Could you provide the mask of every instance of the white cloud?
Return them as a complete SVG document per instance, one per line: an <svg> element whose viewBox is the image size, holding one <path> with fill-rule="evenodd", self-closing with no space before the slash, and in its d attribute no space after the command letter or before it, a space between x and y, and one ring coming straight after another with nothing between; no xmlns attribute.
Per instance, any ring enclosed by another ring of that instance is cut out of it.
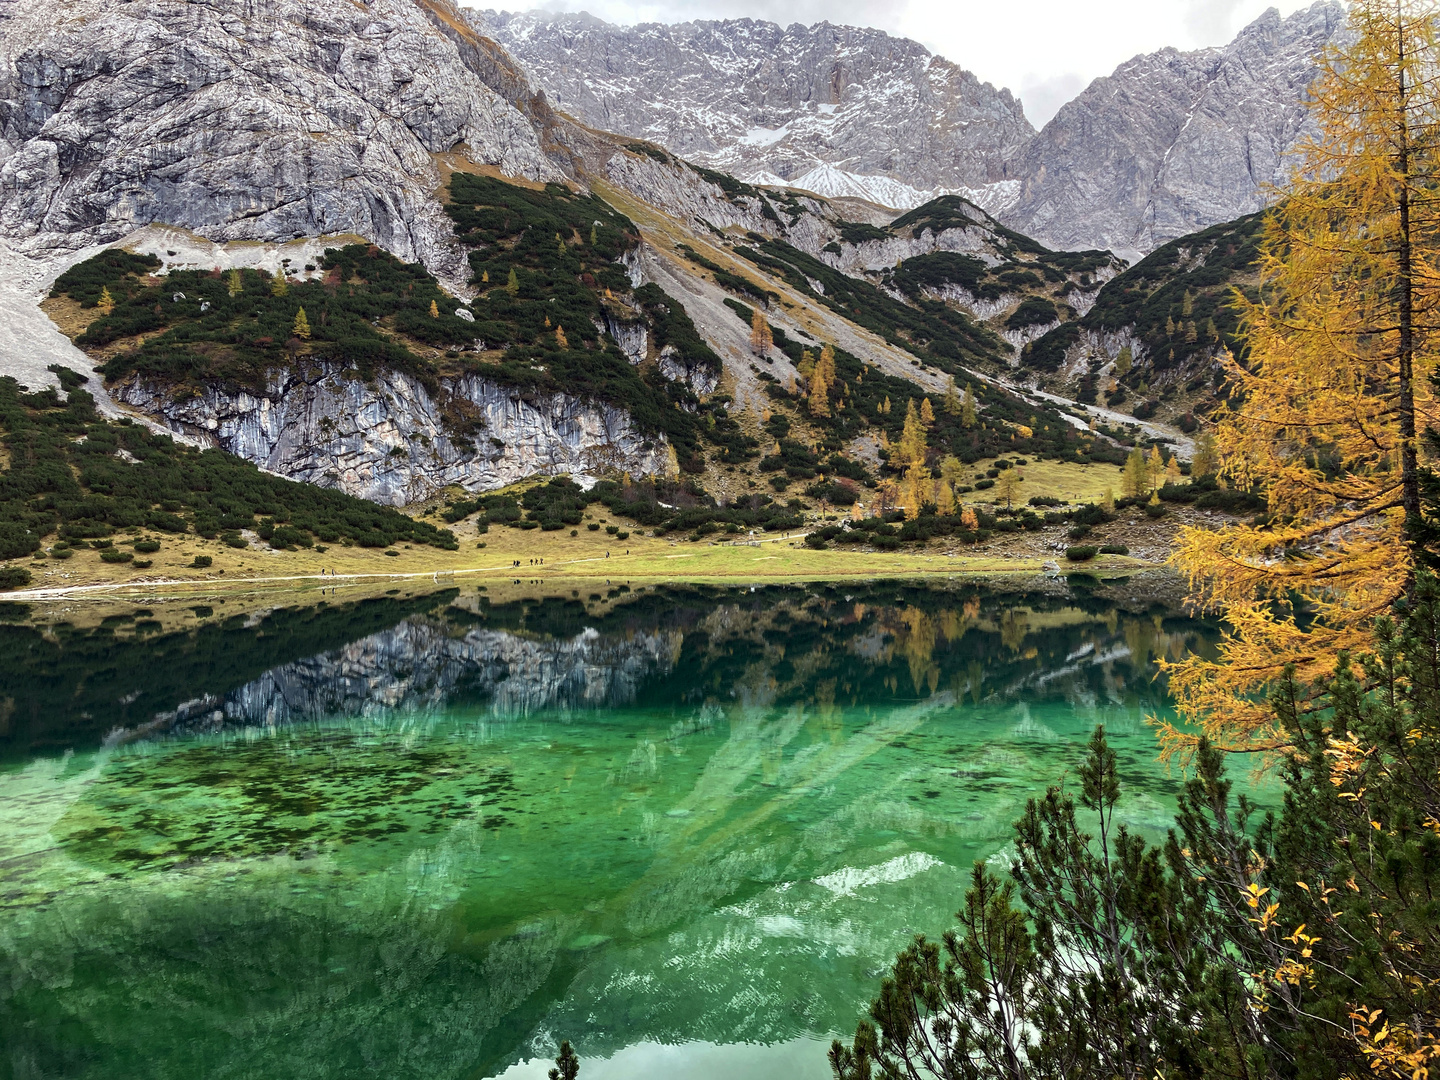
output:
<svg viewBox="0 0 1440 1080"><path fill-rule="evenodd" d="M623 24L748 17L788 24L820 21L869 26L914 39L995 85L1008 87L1022 97L1031 121L1041 126L1068 97L1133 56L1169 46L1186 49L1222 44L1271 5L1288 14L1303 5L1295 0L1107 0L1008 0L727 0L546 0L526 7L588 12L607 21ZM474 7L495 7L494 0L462 0Z"/></svg>

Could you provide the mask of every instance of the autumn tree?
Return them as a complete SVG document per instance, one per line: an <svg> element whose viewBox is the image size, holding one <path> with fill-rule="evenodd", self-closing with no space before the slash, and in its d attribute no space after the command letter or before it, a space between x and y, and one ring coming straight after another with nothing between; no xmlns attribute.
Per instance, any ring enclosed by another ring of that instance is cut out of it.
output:
<svg viewBox="0 0 1440 1080"><path fill-rule="evenodd" d="M1196 656L1166 665L1181 713L1227 746L1275 747L1287 739L1264 706L1264 692L1292 661L1306 687L1332 668L1339 653L1368 646L1374 618L1409 588L1424 536L1419 431L1435 421L1432 389L1440 279L1440 105L1435 7L1430 2L1359 0L1349 11L1349 42L1329 49L1311 94L1318 134L1297 147L1294 178L1266 222L1260 244L1260 290L1250 299L1237 297L1248 354L1245 364L1223 358L1231 394L1214 433L1222 481L1265 497L1270 512L1251 524L1182 531L1177 562L1190 581L1194 602L1222 613L1232 629L1213 660ZM1190 743L1192 736L1167 726L1163 733L1172 747Z"/></svg>
<svg viewBox="0 0 1440 1080"><path fill-rule="evenodd" d="M962 408L962 404L955 379L952 374L948 379L946 388L942 403L942 407L948 415L960 415Z"/></svg>
<svg viewBox="0 0 1440 1080"><path fill-rule="evenodd" d="M758 307L752 312L752 318L750 344L753 351L758 355L764 356L773 346L773 332Z"/></svg>
<svg viewBox="0 0 1440 1080"><path fill-rule="evenodd" d="M568 349L569 345L568 340L565 334L562 326L557 325L555 331L555 335L557 347L564 349Z"/></svg>
<svg viewBox="0 0 1440 1080"><path fill-rule="evenodd" d="M432 318L439 319L439 312L437 300L432 299L429 308L429 313Z"/></svg>
<svg viewBox="0 0 1440 1080"><path fill-rule="evenodd" d="M1199 436L1195 442L1195 451L1192 460L1192 476L1196 478L1213 475L1218 471L1220 464L1219 455L1214 436L1208 432Z"/></svg>
<svg viewBox="0 0 1440 1080"><path fill-rule="evenodd" d="M954 488L958 488L962 484L965 474L965 466L954 454L944 456L939 466L942 480Z"/></svg>
<svg viewBox="0 0 1440 1080"><path fill-rule="evenodd" d="M831 416L830 395L837 383L833 348L827 343L821 350L819 360L814 363L813 368L807 377L810 383L809 410L812 415L822 417Z"/></svg>
<svg viewBox="0 0 1440 1080"><path fill-rule="evenodd" d="M1121 377L1127 374L1131 370L1133 362L1133 351L1131 346L1127 345L1122 347L1117 356L1113 369L1116 376Z"/></svg>
<svg viewBox="0 0 1440 1080"><path fill-rule="evenodd" d="M935 414L929 398L923 398L920 413L921 421L927 428L933 426L935 419Z"/></svg>
<svg viewBox="0 0 1440 1080"><path fill-rule="evenodd" d="M103 316L107 316L114 312L115 306L115 301L107 286L102 286L102 290L99 298L97 302L97 308Z"/></svg>
<svg viewBox="0 0 1440 1080"><path fill-rule="evenodd" d="M279 298L288 295L288 280L285 272L281 271L274 276L271 283L271 290L272 296Z"/></svg>
<svg viewBox="0 0 1440 1080"><path fill-rule="evenodd" d="M1146 458L1146 474L1149 486L1152 491L1159 487L1165 471L1165 460L1158 446L1152 446L1149 454Z"/></svg>
<svg viewBox="0 0 1440 1080"><path fill-rule="evenodd" d="M966 428L973 428L978 421L974 391L971 385L967 384L962 404L961 415L962 426Z"/></svg>
<svg viewBox="0 0 1440 1080"><path fill-rule="evenodd" d="M1136 445L1128 456L1122 474L1121 487L1123 496L1134 498L1142 494L1145 490L1147 472L1144 452Z"/></svg>
<svg viewBox="0 0 1440 1080"><path fill-rule="evenodd" d="M956 509L956 502L953 488L950 483L943 479L938 482L935 499L937 513L944 516L950 516L954 514Z"/></svg>
<svg viewBox="0 0 1440 1080"><path fill-rule="evenodd" d="M1012 467L1001 471L996 481L996 486L995 490L998 497L1005 499L1006 507L1010 508L1018 492L1018 487L1024 476L1016 469Z"/></svg>
<svg viewBox="0 0 1440 1080"><path fill-rule="evenodd" d="M892 459L896 466L905 469L903 497L907 517L918 517L921 504L925 502L930 474L925 464L928 451L928 443L924 426L913 400L908 401L902 435Z"/></svg>
<svg viewBox="0 0 1440 1080"><path fill-rule="evenodd" d="M505 288L506 292L513 296L517 295L519 291L519 285L518 276L514 267L510 267Z"/></svg>
<svg viewBox="0 0 1440 1080"><path fill-rule="evenodd" d="M304 307L299 307L292 326L292 335L302 341L311 339L311 329Z"/></svg>
<svg viewBox="0 0 1440 1080"><path fill-rule="evenodd" d="M227 275L227 293L232 297L238 296L244 289L243 279L239 268L232 268Z"/></svg>

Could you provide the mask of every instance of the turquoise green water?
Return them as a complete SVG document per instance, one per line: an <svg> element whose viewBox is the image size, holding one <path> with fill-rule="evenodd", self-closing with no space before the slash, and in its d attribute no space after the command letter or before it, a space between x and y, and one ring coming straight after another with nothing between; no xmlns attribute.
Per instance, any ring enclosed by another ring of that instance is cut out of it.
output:
<svg viewBox="0 0 1440 1080"><path fill-rule="evenodd" d="M494 606L475 593L273 614L260 621L209 616L201 628L167 635L126 620L94 630L0 626L0 688L8 705L0 790L0 1011L7 1074L19 1077L540 1077L560 1037L576 1044L586 1077L825 1077L828 1036L851 1031L887 962L912 933L945 927L973 860L1002 857L1023 802L1067 774L1095 723L1106 723L1121 759L1129 823L1157 836L1168 823L1178 779L1161 769L1144 715L1166 707L1151 669L1155 656L1206 647L1212 633L1180 617L1053 584L1027 592L897 586L635 593L600 605L570 597ZM144 650L167 659L164 675L129 661Z"/></svg>

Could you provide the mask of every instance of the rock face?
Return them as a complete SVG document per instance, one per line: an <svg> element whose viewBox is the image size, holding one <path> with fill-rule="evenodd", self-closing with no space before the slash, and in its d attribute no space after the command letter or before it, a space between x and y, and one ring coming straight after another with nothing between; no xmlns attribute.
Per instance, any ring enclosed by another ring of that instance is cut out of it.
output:
<svg viewBox="0 0 1440 1080"><path fill-rule="evenodd" d="M279 240L327 234L359 233L407 259L422 259L435 270L464 259L451 250L451 229L433 195L441 179L432 155L457 149L507 174L535 179L558 177L561 169L542 152L536 123L510 100L524 104L522 89L443 0L197 0L182 4L164 0L73 0L62 5L35 0L8 0L0 43L0 232L28 252L112 241L151 221L186 227L215 240Z"/></svg>
<svg viewBox="0 0 1440 1080"><path fill-rule="evenodd" d="M132 379L111 388L114 398L156 417L176 431L196 437L283 476L395 506L416 502L453 483L472 491L491 490L537 474L593 475L616 468L638 474L664 473L671 467L667 444L637 431L627 411L563 395L533 395L472 375L442 382L436 394L408 375L390 371L365 384L337 367L275 374L263 394L207 388L201 395L177 402L169 389Z"/></svg>
<svg viewBox="0 0 1440 1080"><path fill-rule="evenodd" d="M963 195L1019 231L1060 249L1108 248L1130 259L1182 234L1252 212L1265 204L1264 186L1284 177L1283 155L1306 129L1305 89L1316 73L1315 56L1342 28L1345 16L1340 0L1323 0L1283 20L1272 8L1225 46L1185 53L1170 49L1133 59L1089 87L1035 135L1016 100L914 43L875 31L822 24L810 28L744 20L616 27L586 15L482 13L475 24L507 47L557 105L591 125L657 142L681 156L757 183L800 187L826 197L858 197L905 210L945 192Z"/></svg>
<svg viewBox="0 0 1440 1080"><path fill-rule="evenodd" d="M683 157L759 183L789 183L828 195L855 194L884 200L886 205L919 205L933 189L980 189L1006 178L1006 162L1033 132L1017 99L915 43L874 30L828 24L782 26L752 19L616 27L587 15L485 12L476 17L478 29L505 45L557 107L595 127L653 140Z"/></svg>
<svg viewBox="0 0 1440 1080"><path fill-rule="evenodd" d="M1344 27L1344 7L1336 0L1321 0L1283 20L1272 8L1222 48L1183 53L1170 49L1132 59L1069 102L1011 163L1010 175L1022 181L1018 201L1000 215L1007 225L1058 248L1102 247L1130 257L1205 226L1233 219L1266 206L1265 185L1284 179L1285 153L1307 129L1306 88L1316 75L1315 55Z"/></svg>

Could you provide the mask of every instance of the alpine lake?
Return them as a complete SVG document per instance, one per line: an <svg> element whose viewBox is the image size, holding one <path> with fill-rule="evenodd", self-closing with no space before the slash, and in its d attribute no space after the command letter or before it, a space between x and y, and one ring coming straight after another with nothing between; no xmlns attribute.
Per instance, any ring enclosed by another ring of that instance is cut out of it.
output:
<svg viewBox="0 0 1440 1080"><path fill-rule="evenodd" d="M1152 718L1170 709L1154 660L1214 649L1220 627L1182 614L1174 585L1067 577L731 587L637 585L522 592L466 585L361 596L342 590L289 594L259 606L221 597L0 608L0 1076L18 1078L544 1078L562 1037L581 1054L581 1078L824 1080L829 1039L852 1034L896 952L920 931L935 937L952 923L975 860L1004 867L1014 819L1048 785L1070 782L1094 725L1103 723L1120 759L1126 825L1158 841L1170 825L1183 775L1158 761ZM1265 801L1266 789L1242 771L1234 778Z"/></svg>

